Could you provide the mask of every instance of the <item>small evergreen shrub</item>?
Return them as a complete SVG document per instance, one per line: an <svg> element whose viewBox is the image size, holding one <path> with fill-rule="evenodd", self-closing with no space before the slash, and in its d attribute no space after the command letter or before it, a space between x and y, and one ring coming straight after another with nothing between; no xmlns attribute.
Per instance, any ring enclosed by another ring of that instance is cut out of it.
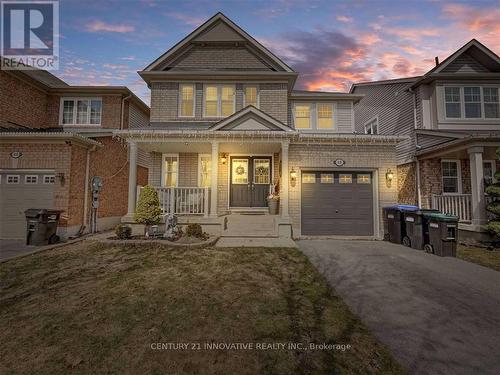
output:
<svg viewBox="0 0 500 375"><path fill-rule="evenodd" d="M135 221L141 224L146 224L146 233L149 226L159 224L161 220L161 212L159 200L158 195L155 189L148 185L143 187L140 194L135 214Z"/></svg>
<svg viewBox="0 0 500 375"><path fill-rule="evenodd" d="M489 196L493 198L492 202L487 206L487 210L492 214L492 218L487 225L488 231L493 235L494 239L494 247L500 245L500 171L497 171L494 176L499 182L494 183L486 187L485 191ZM496 156L497 161L500 161L500 147L496 151Z"/></svg>
<svg viewBox="0 0 500 375"><path fill-rule="evenodd" d="M132 230L131 227L128 226L123 224L118 224L115 228L115 235L120 239L130 239Z"/></svg>

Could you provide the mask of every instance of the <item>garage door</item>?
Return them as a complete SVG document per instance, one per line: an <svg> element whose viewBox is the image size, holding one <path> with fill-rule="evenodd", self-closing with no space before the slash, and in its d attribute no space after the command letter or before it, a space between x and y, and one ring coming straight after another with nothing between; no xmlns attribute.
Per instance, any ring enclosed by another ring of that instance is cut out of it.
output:
<svg viewBox="0 0 500 375"><path fill-rule="evenodd" d="M25 238L26 225L24 211L29 208L53 208L55 176L53 172L21 171L0 171L0 238L5 239L20 239Z"/></svg>
<svg viewBox="0 0 500 375"><path fill-rule="evenodd" d="M372 174L368 172L339 172L312 171L302 173L301 180L301 229L302 235L337 235L370 236L374 235L373 216L373 193Z"/></svg>

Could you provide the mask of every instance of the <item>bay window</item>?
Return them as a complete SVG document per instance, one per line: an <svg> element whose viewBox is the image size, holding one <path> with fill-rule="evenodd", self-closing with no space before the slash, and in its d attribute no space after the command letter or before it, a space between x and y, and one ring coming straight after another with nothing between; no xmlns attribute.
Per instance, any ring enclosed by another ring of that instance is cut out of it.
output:
<svg viewBox="0 0 500 375"><path fill-rule="evenodd" d="M481 92L480 87L464 87L464 91L465 115L466 118L481 118Z"/></svg>
<svg viewBox="0 0 500 375"><path fill-rule="evenodd" d="M101 125L102 111L102 98L63 98L61 108L61 125Z"/></svg>
<svg viewBox="0 0 500 375"><path fill-rule="evenodd" d="M204 117L226 117L232 115L235 111L235 85L204 85Z"/></svg>
<svg viewBox="0 0 500 375"><path fill-rule="evenodd" d="M180 104L180 114L179 112L180 117L194 117L195 115L194 111L195 107L194 103L195 93L195 88L194 84L181 84L179 89L180 95L179 94Z"/></svg>
<svg viewBox="0 0 500 375"><path fill-rule="evenodd" d="M446 86L444 89L444 114L446 119L474 119L478 120L499 119L500 115L499 87L487 86Z"/></svg>

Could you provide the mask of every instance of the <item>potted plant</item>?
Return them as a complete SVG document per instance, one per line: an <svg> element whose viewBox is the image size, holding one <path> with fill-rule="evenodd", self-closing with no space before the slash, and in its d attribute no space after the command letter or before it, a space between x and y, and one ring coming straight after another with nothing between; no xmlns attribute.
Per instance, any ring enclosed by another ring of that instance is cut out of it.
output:
<svg viewBox="0 0 500 375"><path fill-rule="evenodd" d="M279 194L275 192L272 192L267 198L268 205L269 209L269 213L273 215L277 215L279 212Z"/></svg>
<svg viewBox="0 0 500 375"><path fill-rule="evenodd" d="M151 186L147 185L142 188L140 193L136 211L135 214L135 221L141 224L145 224L145 236L149 237L150 226L159 224L161 220L161 212L158 195L155 189Z"/></svg>

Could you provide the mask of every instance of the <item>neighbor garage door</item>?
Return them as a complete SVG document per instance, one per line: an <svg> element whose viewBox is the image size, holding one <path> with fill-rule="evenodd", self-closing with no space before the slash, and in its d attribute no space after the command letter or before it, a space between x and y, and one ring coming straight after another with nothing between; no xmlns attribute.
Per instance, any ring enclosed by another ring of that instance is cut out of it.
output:
<svg viewBox="0 0 500 375"><path fill-rule="evenodd" d="M374 235L373 216L373 191L372 174L368 172L304 171L301 177L301 229L302 235L336 235L369 236Z"/></svg>
<svg viewBox="0 0 500 375"><path fill-rule="evenodd" d="M53 208L53 201L55 178L54 173L43 171L4 171L0 172L0 238L5 239L20 239L25 238L26 225L24 211L29 208Z"/></svg>

